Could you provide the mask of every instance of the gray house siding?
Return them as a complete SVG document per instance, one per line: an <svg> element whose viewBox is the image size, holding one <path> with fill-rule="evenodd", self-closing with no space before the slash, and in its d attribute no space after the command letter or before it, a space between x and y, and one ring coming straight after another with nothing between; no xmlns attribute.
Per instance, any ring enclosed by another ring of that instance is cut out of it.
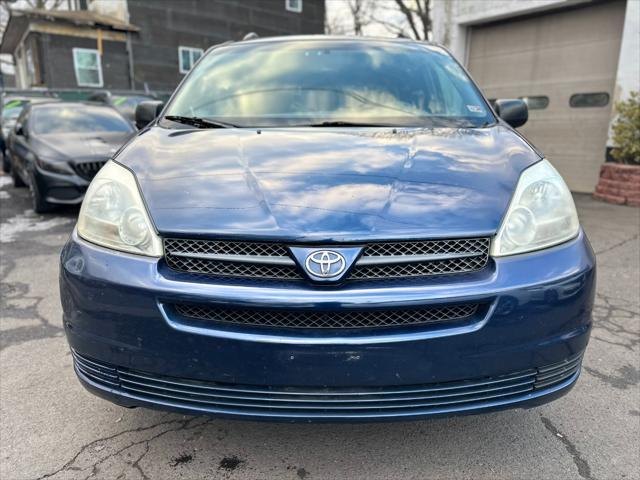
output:
<svg viewBox="0 0 640 480"><path fill-rule="evenodd" d="M46 85L50 88L86 88L78 87L75 75L73 56L73 48L79 48L96 49L97 44L95 39L47 34L35 34L39 36L42 71L42 75ZM129 89L128 57L125 42L103 41L102 70L104 89Z"/></svg>
<svg viewBox="0 0 640 480"><path fill-rule="evenodd" d="M263 37L279 35L324 33L325 0L303 0L303 13L288 12L285 8L285 0L247 0L240 2L229 0L184 0L180 2L169 0L128 0L129 21L140 28L140 32L132 35L132 50L134 69L135 89L143 89L146 85L153 90L172 90L180 82L184 75L179 73L178 47L182 46L206 49L213 45L230 40L239 40L249 32L254 32Z"/></svg>

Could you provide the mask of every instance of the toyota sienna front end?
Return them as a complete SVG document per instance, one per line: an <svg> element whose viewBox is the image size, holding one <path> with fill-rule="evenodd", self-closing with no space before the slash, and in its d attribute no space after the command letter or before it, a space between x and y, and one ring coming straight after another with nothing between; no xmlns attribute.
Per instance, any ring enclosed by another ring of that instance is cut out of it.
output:
<svg viewBox="0 0 640 480"><path fill-rule="evenodd" d="M203 56L156 119L104 166L88 188L75 230L62 252L60 280L65 329L79 379L88 390L117 404L242 418L317 421L404 419L538 405L563 395L576 383L590 331L595 281L595 258L578 220L571 194L554 167L511 127L526 122L526 106L518 101L498 102L495 112L460 65L440 46L403 40L370 40L323 37L289 37L223 44ZM139 111L159 106L142 104Z"/></svg>

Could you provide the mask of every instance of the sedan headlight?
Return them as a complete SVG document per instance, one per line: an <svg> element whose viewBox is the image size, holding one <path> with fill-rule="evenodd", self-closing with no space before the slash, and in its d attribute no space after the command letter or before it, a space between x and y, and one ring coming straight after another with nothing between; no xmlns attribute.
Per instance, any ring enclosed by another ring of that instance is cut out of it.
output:
<svg viewBox="0 0 640 480"><path fill-rule="evenodd" d="M524 170L520 178L506 215L492 245L492 256L503 256L517 254L546 248L569 240L577 236L579 229L578 217L571 193L560 175L547 160L543 160Z"/></svg>
<svg viewBox="0 0 640 480"><path fill-rule="evenodd" d="M67 162L56 159L49 159L39 156L35 157L36 164L42 169L53 173L64 174L72 174L73 171Z"/></svg>
<svg viewBox="0 0 640 480"><path fill-rule="evenodd" d="M162 256L162 248L161 241L154 229L144 204L135 179L130 171L110 160L99 172L91 183L86 193L80 212L77 225L78 234L86 240L102 246L126 252L157 257Z"/></svg>

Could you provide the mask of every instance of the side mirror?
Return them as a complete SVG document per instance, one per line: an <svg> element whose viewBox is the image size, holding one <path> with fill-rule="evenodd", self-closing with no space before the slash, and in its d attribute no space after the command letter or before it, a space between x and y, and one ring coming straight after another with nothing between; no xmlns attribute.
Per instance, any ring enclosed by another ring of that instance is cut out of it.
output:
<svg viewBox="0 0 640 480"><path fill-rule="evenodd" d="M25 133L22 124L19 124L19 123L15 125L15 134L21 136L25 136Z"/></svg>
<svg viewBox="0 0 640 480"><path fill-rule="evenodd" d="M520 99L499 99L495 101L494 108L499 116L507 123L514 128L524 125L528 119L528 108L526 102Z"/></svg>
<svg viewBox="0 0 640 480"><path fill-rule="evenodd" d="M164 107L164 103L160 101L149 100L141 102L136 106L135 115L135 123L137 128L141 129L145 127L155 119L161 112Z"/></svg>

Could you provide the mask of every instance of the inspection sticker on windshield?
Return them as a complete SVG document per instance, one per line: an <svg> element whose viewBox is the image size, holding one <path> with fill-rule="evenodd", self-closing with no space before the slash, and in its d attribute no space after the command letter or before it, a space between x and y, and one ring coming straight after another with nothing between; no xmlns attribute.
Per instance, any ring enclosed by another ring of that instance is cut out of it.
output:
<svg viewBox="0 0 640 480"><path fill-rule="evenodd" d="M477 105L466 105L467 108L470 112L475 113L484 113L484 109L481 106Z"/></svg>

